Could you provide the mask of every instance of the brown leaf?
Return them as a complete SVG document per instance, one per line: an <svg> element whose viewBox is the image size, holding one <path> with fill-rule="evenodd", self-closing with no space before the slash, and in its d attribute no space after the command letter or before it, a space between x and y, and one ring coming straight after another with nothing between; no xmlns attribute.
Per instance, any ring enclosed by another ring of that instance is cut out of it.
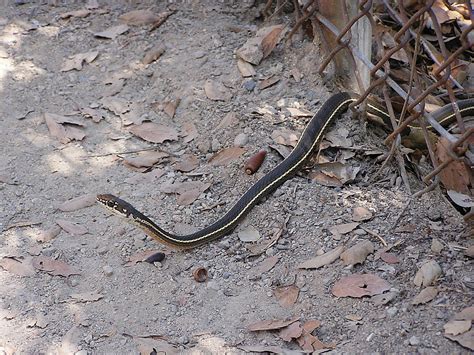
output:
<svg viewBox="0 0 474 355"><path fill-rule="evenodd" d="M354 180L360 170L360 167L356 166L347 165L343 163L339 162L329 162L323 163L318 165L319 172L324 174L331 178L336 179L341 183L345 184Z"/></svg>
<svg viewBox="0 0 474 355"><path fill-rule="evenodd" d="M471 327L471 320L451 320L443 326L445 333L445 334L454 335L454 336L467 332Z"/></svg>
<svg viewBox="0 0 474 355"><path fill-rule="evenodd" d="M285 286L279 287L274 290L274 294L278 301L281 306L286 308L290 307L294 304L296 303L299 293L299 288L295 285L291 285L289 286Z"/></svg>
<svg viewBox="0 0 474 355"><path fill-rule="evenodd" d="M265 79L261 81L260 81L258 85L260 90L263 90L274 85L280 81L280 78L276 76L272 76L270 77Z"/></svg>
<svg viewBox="0 0 474 355"><path fill-rule="evenodd" d="M281 34L284 28L284 25L275 25L277 26L272 26L268 28L269 30L268 32L262 39L261 45L263 54L263 58L266 58L272 51L281 38L280 34Z"/></svg>
<svg viewBox="0 0 474 355"><path fill-rule="evenodd" d="M69 60L68 58L64 63L60 71L63 72L74 70L81 70L84 62L89 63L93 62L97 57L99 53L98 51L90 51L92 52L88 52L76 54L71 56Z"/></svg>
<svg viewBox="0 0 474 355"><path fill-rule="evenodd" d="M110 39L114 39L118 36L128 31L129 29L128 25L122 24L124 25L119 25L111 27L103 31L94 33L95 38L96 37Z"/></svg>
<svg viewBox="0 0 474 355"><path fill-rule="evenodd" d="M83 226L66 220L59 219L55 221L62 229L71 234L76 235L82 235L87 233L88 232L87 228Z"/></svg>
<svg viewBox="0 0 474 355"><path fill-rule="evenodd" d="M35 238L36 241L39 242L44 243L48 242L52 240L60 233L61 229L59 226L53 226L53 227L47 230L41 230Z"/></svg>
<svg viewBox="0 0 474 355"><path fill-rule="evenodd" d="M258 321L247 326L247 329L250 331L274 330L282 328L287 326L299 320L301 318L297 317L295 317L288 320L268 320Z"/></svg>
<svg viewBox="0 0 474 355"><path fill-rule="evenodd" d="M70 297L76 301L85 303L88 302L92 302L97 301L103 298L103 295L93 291L88 292L71 294Z"/></svg>
<svg viewBox="0 0 474 355"><path fill-rule="evenodd" d="M69 212L73 211L94 205L96 202L96 195L94 194L84 194L86 195L79 196L70 200L66 201L59 206L59 209L64 212Z"/></svg>
<svg viewBox="0 0 474 355"><path fill-rule="evenodd" d="M447 190L453 190L459 193L470 195L469 185L470 186L470 170L462 160L453 160L439 173L440 179ZM452 160L449 148L452 144L445 138L441 136L436 144L436 157L439 165L449 160Z"/></svg>
<svg viewBox="0 0 474 355"><path fill-rule="evenodd" d="M334 344L326 344L322 342L316 337L311 334L307 330L303 330L302 334L297 340L297 341L299 345L305 352L309 352L312 353L317 351L319 350L336 348Z"/></svg>
<svg viewBox="0 0 474 355"><path fill-rule="evenodd" d="M474 306L470 306L465 308L461 311L455 314L454 319L457 320L469 320L474 321Z"/></svg>
<svg viewBox="0 0 474 355"><path fill-rule="evenodd" d="M191 154L188 154L183 156L182 160L176 164L174 165L175 170L183 172L189 172L195 169L199 166L199 160L195 155Z"/></svg>
<svg viewBox="0 0 474 355"><path fill-rule="evenodd" d="M61 261L52 259L48 257L44 256L33 257L33 265L36 269L47 272L52 275L62 276L67 277L71 275L79 275L80 273L73 267Z"/></svg>
<svg viewBox="0 0 474 355"><path fill-rule="evenodd" d="M374 253L374 246L372 242L368 240L363 240L345 251L340 256L344 263L344 265L355 265L359 263L363 263L369 254Z"/></svg>
<svg viewBox="0 0 474 355"><path fill-rule="evenodd" d="M275 266L279 259L279 257L277 256L271 256L262 261L254 270L255 275L260 275L269 271Z"/></svg>
<svg viewBox="0 0 474 355"><path fill-rule="evenodd" d="M234 125L238 122L238 119L235 113L234 112L230 112L226 114L221 121L215 128L215 130L219 130L225 128L230 127Z"/></svg>
<svg viewBox="0 0 474 355"><path fill-rule="evenodd" d="M419 286L425 287L430 285L442 274L442 270L439 264L434 260L430 260L421 266L421 267L417 272L414 279L414 285Z"/></svg>
<svg viewBox="0 0 474 355"><path fill-rule="evenodd" d="M90 11L86 9L81 9L79 10L66 12L59 15L60 18L62 19L66 19L72 17L80 18L84 18L90 15Z"/></svg>
<svg viewBox="0 0 474 355"><path fill-rule="evenodd" d="M395 264L400 262L400 259L396 254L387 252L384 252L380 253L380 258L385 262L389 264Z"/></svg>
<svg viewBox="0 0 474 355"><path fill-rule="evenodd" d="M309 333L311 333L322 324L321 323L319 320L307 320L303 325L303 329L307 331Z"/></svg>
<svg viewBox="0 0 474 355"><path fill-rule="evenodd" d="M169 154L161 151L143 151L145 152L140 152L134 157L127 158L123 160L124 163L133 167L138 168L146 167L147 168L151 167L158 162L164 158L169 156Z"/></svg>
<svg viewBox="0 0 474 355"><path fill-rule="evenodd" d="M231 147L229 148L225 148L221 150L210 158L208 162L212 165L214 166L218 166L227 165L241 156L245 151L245 149L240 147Z"/></svg>
<svg viewBox="0 0 474 355"><path fill-rule="evenodd" d="M184 138L183 141L184 143L188 143L195 139L198 135L198 132L196 127L194 123L192 122L185 122L183 125L182 134Z"/></svg>
<svg viewBox="0 0 474 355"><path fill-rule="evenodd" d="M390 289L390 285L384 280L373 274L354 274L342 278L333 285L332 292L336 297L354 297L359 298L365 296L371 296L380 294Z"/></svg>
<svg viewBox="0 0 474 355"><path fill-rule="evenodd" d="M144 58L142 59L142 63L146 65L150 64L155 61L159 59L165 52L165 50L163 47L159 47L157 48L153 48L147 51L145 54Z"/></svg>
<svg viewBox="0 0 474 355"><path fill-rule="evenodd" d="M322 172L311 172L309 175L310 178L318 183L318 184L329 187L340 187L343 185L341 181L338 178L329 176Z"/></svg>
<svg viewBox="0 0 474 355"><path fill-rule="evenodd" d="M241 59L238 59L237 62L237 66L243 78L244 77L251 77L255 75L256 75L256 73L254 67L249 63Z"/></svg>
<svg viewBox="0 0 474 355"><path fill-rule="evenodd" d="M228 89L223 86L220 82L213 81L211 80L207 80L204 85L204 89L207 97L212 100L217 101L225 101L229 100L232 96Z"/></svg>
<svg viewBox="0 0 474 355"><path fill-rule="evenodd" d="M246 43L240 48L236 52L237 56L245 61L253 64L258 65L263 58L269 55L282 36L281 37L281 33L284 27L283 25L276 25L274 26L264 27L258 30L255 37L248 39Z"/></svg>
<svg viewBox="0 0 474 355"><path fill-rule="evenodd" d="M199 187L194 189L185 191L186 192L181 193L177 199L177 204L182 205L189 205L195 201L202 193L208 189L211 185L210 183L202 183Z"/></svg>
<svg viewBox="0 0 474 355"><path fill-rule="evenodd" d="M301 108L288 107L285 109L289 112L291 117L311 117L315 114L314 113L305 109Z"/></svg>
<svg viewBox="0 0 474 355"><path fill-rule="evenodd" d="M56 138L62 143L67 143L72 140L82 140L85 136L85 135L81 128L75 126L79 125L77 121L55 114L48 113L44 113L44 119L49 131L52 136Z"/></svg>
<svg viewBox="0 0 474 355"><path fill-rule="evenodd" d="M298 322L295 322L280 330L279 335L281 339L287 342L289 342L301 336L303 331L303 327L302 329L301 324L298 320Z"/></svg>
<svg viewBox="0 0 474 355"><path fill-rule="evenodd" d="M369 210L363 207L357 207L353 209L352 220L356 222L360 222L370 220L372 217L372 212Z"/></svg>
<svg viewBox="0 0 474 355"><path fill-rule="evenodd" d="M337 225L329 228L329 230L333 235L337 235L346 234L352 231L359 226L359 223L355 222L350 222L352 223L346 223Z"/></svg>
<svg viewBox="0 0 474 355"><path fill-rule="evenodd" d="M162 336L152 336L142 337L134 336L133 338L137 345L137 349L139 353L144 355L147 354L179 354L178 350L175 346L164 340Z"/></svg>
<svg viewBox="0 0 474 355"><path fill-rule="evenodd" d="M252 352L262 353L266 353L282 355L286 355L291 354L291 350L280 348L282 347L275 346L253 345L246 345L244 346L240 345L236 347L248 353L254 353Z"/></svg>
<svg viewBox="0 0 474 355"><path fill-rule="evenodd" d="M241 241L246 242L254 242L258 241L261 237L261 235L257 229L251 225L241 229L238 233L238 237Z"/></svg>
<svg viewBox="0 0 474 355"><path fill-rule="evenodd" d="M146 122L137 126L133 126L130 130L131 133L147 141L155 143L162 143L165 141L173 141L178 139L178 132L174 128L163 125L150 122Z"/></svg>
<svg viewBox="0 0 474 355"><path fill-rule="evenodd" d="M89 118L93 120L95 123L99 123L101 120L105 118L99 111L91 108L86 107L80 109L81 113L85 118Z"/></svg>
<svg viewBox="0 0 474 355"><path fill-rule="evenodd" d="M158 15L148 10L134 10L124 14L119 17L119 20L129 25L134 26L139 26L144 25L151 24L158 20Z"/></svg>
<svg viewBox="0 0 474 355"><path fill-rule="evenodd" d="M286 129L277 129L279 130L274 130L271 134L271 138L278 144L280 144L288 146L295 147L298 141L298 136L293 131Z"/></svg>
<svg viewBox="0 0 474 355"><path fill-rule="evenodd" d="M470 330L470 331L464 333L460 335L454 336L445 333L445 337L452 340L457 342L461 345L473 351L474 351L474 330Z"/></svg>
<svg viewBox="0 0 474 355"><path fill-rule="evenodd" d="M1 268L9 272L19 276L32 276L36 273L32 264L32 259L28 258L22 259L10 257L3 257L0 261L0 268Z"/></svg>
<svg viewBox="0 0 474 355"><path fill-rule="evenodd" d="M317 256L302 263L298 265L298 268L303 269L316 269L329 264L333 262L340 256L344 249L343 244L337 247L323 254L324 255Z"/></svg>
<svg viewBox="0 0 474 355"><path fill-rule="evenodd" d="M130 110L130 104L127 100L117 97L105 97L101 99L101 103L104 108L114 113L115 115L120 116Z"/></svg>
<svg viewBox="0 0 474 355"><path fill-rule="evenodd" d="M424 304L431 301L432 300L436 297L438 293L438 289L435 287L428 287L424 289L416 296L415 297L412 302L413 305Z"/></svg>
<svg viewBox="0 0 474 355"><path fill-rule="evenodd" d="M163 104L163 111L171 118L173 118L175 114L177 107L178 107L181 100L180 98L176 98L178 99L167 101L166 100Z"/></svg>

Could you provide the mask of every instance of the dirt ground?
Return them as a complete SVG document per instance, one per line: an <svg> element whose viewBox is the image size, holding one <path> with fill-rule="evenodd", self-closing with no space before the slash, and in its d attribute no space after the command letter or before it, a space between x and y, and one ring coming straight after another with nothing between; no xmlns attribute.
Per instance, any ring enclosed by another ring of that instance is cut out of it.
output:
<svg viewBox="0 0 474 355"><path fill-rule="evenodd" d="M386 169L375 181L370 178L381 166L367 150L384 150L383 131L347 114L330 129L334 131L346 128L355 153L344 164L361 169L353 182L337 188L323 186L302 175L290 180L264 202L256 206L236 230L220 240L189 251L172 251L162 262L126 264L130 256L146 250L164 251L164 247L137 229L95 204L65 212L63 203L77 197L109 192L122 197L165 227L181 233L205 226L220 216L259 177L282 159L270 146L275 144L271 136L274 129L287 128L300 133L305 119L287 116L282 108L287 101L296 101L304 108L314 112L333 90L316 73L322 56L316 45L307 40L297 40L288 47L280 45L257 67L255 81L241 78L234 52L264 24L255 18L255 8L216 2L185 2L158 28L149 32L150 26L132 26L114 39L98 38L92 34L120 24L118 16L135 9L150 9L157 13L167 10L165 4L114 3L91 10L87 17L60 18L60 14L85 8L78 2L55 6L14 1L0 4L0 354L27 353L75 354L176 352L211 353L254 351L301 352L298 342L282 340L278 331L250 331L247 326L260 320L284 320L299 316L301 323L316 319L322 324L312 333L336 353L470 353L467 349L445 337L443 326L458 312L472 304L473 263L462 251L470 244L462 219L437 189L412 202L401 219L396 221L410 196L397 178L397 167ZM375 274L390 284L386 303L369 298L334 297L333 286L340 278L354 274ZM319 269L298 269L303 262L343 244L350 247L366 239L376 247L363 263L347 267L340 259ZM421 266L434 259L443 271L434 284L439 292L432 301L415 306L411 303L420 290L412 281ZM146 120L178 130L176 139L155 145L132 134L126 120ZM155 164L154 170L144 173L124 164L123 160L135 156L128 152L155 147L171 154ZM60 125L85 133L84 139L61 142L48 129L44 113L61 115L81 125ZM178 194L164 192L172 185L191 181L210 184L190 205L177 204ZM213 166L208 160L217 152L234 145L237 135L244 154L226 164ZM242 171L244 161L261 148L269 151L260 173L250 177ZM331 234L331 227L352 222L355 207L363 207L373 215L345 234ZM71 55L98 51L97 57L73 70L61 71ZM220 101L208 99L204 87L208 79L222 84L229 96ZM297 300L283 307L277 292L287 285L298 290ZM179 171L175 165L191 155L197 157L197 168L189 172ZM166 50L159 59L145 66L141 61L147 51L159 47ZM252 257L252 246L263 245L280 232L279 241L259 255ZM389 251L397 260L391 264L379 257L383 240L394 247ZM160 109L160 103L181 99L173 118ZM274 86L260 90L257 81L273 74L281 78ZM192 273L200 266L208 270L208 281L197 283ZM260 241L246 243L238 238L250 230L260 233ZM119 98L126 107L111 109L104 99ZM195 124L197 133L191 141L186 134L189 121ZM298 83L290 73L295 67L303 76ZM423 188L413 174L411 180L413 190ZM97 115L96 122L84 113L87 109ZM266 272L263 267L274 260L277 264ZM440 242L441 250L433 250L433 240ZM273 23L291 21L284 15ZM270 114L256 115L265 108Z"/></svg>

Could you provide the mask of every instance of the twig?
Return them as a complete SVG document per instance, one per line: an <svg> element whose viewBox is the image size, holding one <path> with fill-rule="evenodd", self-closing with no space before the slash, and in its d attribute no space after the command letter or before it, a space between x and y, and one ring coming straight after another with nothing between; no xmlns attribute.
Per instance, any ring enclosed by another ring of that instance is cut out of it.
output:
<svg viewBox="0 0 474 355"><path fill-rule="evenodd" d="M388 247L388 245L386 241L377 233L365 227L361 226L359 227L369 234L379 239L380 241L384 246L384 247Z"/></svg>
<svg viewBox="0 0 474 355"><path fill-rule="evenodd" d="M89 155L85 158L99 157L103 157L113 155L121 155L139 153L139 152L155 150L161 152L162 152L174 157L178 157L178 155L162 149L158 149L157 147L147 147L149 148L145 148L134 150L119 152L113 152L100 154L90 155Z"/></svg>
<svg viewBox="0 0 474 355"><path fill-rule="evenodd" d="M2 230L5 231L6 231L13 228L19 228L42 224L42 222L40 221L20 221L7 226Z"/></svg>
<svg viewBox="0 0 474 355"><path fill-rule="evenodd" d="M402 209L394 223L392 225L390 229L390 230L394 230L395 228L398 224L401 219L406 211L408 207L411 203L413 200L413 196L411 196L408 200L404 207Z"/></svg>

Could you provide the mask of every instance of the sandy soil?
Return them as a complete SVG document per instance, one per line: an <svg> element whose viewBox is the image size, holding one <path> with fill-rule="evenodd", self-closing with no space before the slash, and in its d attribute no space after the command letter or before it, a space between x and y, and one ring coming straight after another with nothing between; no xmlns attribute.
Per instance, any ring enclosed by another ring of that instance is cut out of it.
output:
<svg viewBox="0 0 474 355"><path fill-rule="evenodd" d="M205 226L220 216L254 181L282 159L271 149L258 176L248 176L242 171L243 162L255 152L275 144L270 134L282 126L301 133L305 119L284 116L281 106L292 99L313 112L331 93L316 72L321 55L316 46L304 39L286 48L280 44L256 69L258 79L277 74L281 81L266 89L248 90L254 84L241 77L236 65L235 51L264 24L254 19L255 10L218 1L203 4L196 1L181 7L159 28L149 33L149 26L130 26L129 31L111 40L98 38L92 34L119 24L118 16L145 5L117 4L95 9L85 18L60 19L61 14L83 8L79 5L0 4L0 324L0 353L148 353L152 351L241 352L249 345L286 353L302 351L297 341L284 342L276 331L248 331L248 325L260 320L300 317L301 321L318 320L322 323L313 333L324 343L336 345L333 353L468 353L467 349L444 337L443 326L455 313L472 304L473 264L462 252L469 242L462 219L437 190L412 203L401 220L393 227L409 196L397 181L396 167L385 170L375 182L369 178L380 166L366 150L384 150L382 130L345 115L331 130L348 129L351 145L361 147L344 164L361 169L354 182L337 188L324 187L301 175L289 181L263 203L259 204L232 234L194 250L169 252L163 262L126 265L129 257L145 250L164 251L164 247L96 204L67 212L60 208L65 201L88 194L113 193L126 199L166 228L182 232ZM346 267L340 259L317 270L297 269L300 263L340 245L351 246L368 239L378 252L384 247L375 233L390 245L399 262L390 265L372 252L362 264ZM364 273L377 275L388 282L392 298L387 304L378 304L370 297L359 298L335 297L330 290L344 276ZM415 306L411 302L421 289L412 283L418 268L434 259L443 272L434 284L440 293L430 302ZM175 140L155 145L131 134L127 120L147 120L176 129L181 135ZM62 115L83 125L84 139L63 143L53 136L45 123L45 113ZM144 173L132 169L122 161L135 155L126 152L155 147L172 154L156 163L153 171ZM171 185L190 181L209 183L210 187L189 205L177 205L177 195L163 192ZM222 148L231 147L239 133L246 153L226 165L214 166L207 161ZM351 221L355 207L365 207L373 216L346 234L334 236L330 228ZM98 51L98 57L78 70L60 71L70 55ZM230 96L224 101L209 100L203 88L207 80L222 83ZM275 290L292 284L300 291L295 303L285 307L279 303ZM258 256L251 256L251 246L264 244L285 225L285 229L277 243ZM189 173L178 171L175 165L191 154L197 157L197 168ZM158 60L146 66L141 62L146 52L159 46L167 49ZM252 243L240 241L238 234L251 226L258 231L262 240ZM173 118L159 109L159 104L178 98L182 99ZM127 109L120 114L107 108L103 98L120 98ZM208 281L196 283L192 272L200 266L208 269ZM188 142L183 132L190 121L196 126L197 136ZM262 263L275 256L276 266L262 273ZM86 107L97 114L98 123L82 114ZM289 72L296 67L304 77L297 83ZM256 109L271 108L274 114L256 115ZM442 251L432 251L433 238L441 242ZM150 7L157 13L167 10L163 4ZM413 189L422 187L412 176ZM52 260L60 261L66 264L47 264ZM279 22L291 21L283 15Z"/></svg>

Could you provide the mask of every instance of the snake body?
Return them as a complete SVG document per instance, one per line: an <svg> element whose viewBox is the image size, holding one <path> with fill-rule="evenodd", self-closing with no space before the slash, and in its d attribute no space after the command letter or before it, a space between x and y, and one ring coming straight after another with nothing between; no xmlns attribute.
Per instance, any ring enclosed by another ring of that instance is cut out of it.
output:
<svg viewBox="0 0 474 355"><path fill-rule="evenodd" d="M327 127L343 113L347 110L348 106L359 98L356 94L345 92L333 94L310 120L304 130L296 146L288 156L247 190L228 212L212 224L194 233L180 236L164 230L154 222L127 202L113 195L107 194L97 195L97 201L104 207L125 218L131 223L136 225L142 229L149 235L160 242L179 248L192 248L216 239L228 233L236 227L239 222L252 208L256 203L279 187L287 180L292 177L317 147ZM451 105L447 105L432 114L438 122L445 123L453 119L454 115ZM370 101L367 104L367 112L382 118L387 123L390 119L384 108ZM474 99L458 101L459 110L463 116L474 115Z"/></svg>

